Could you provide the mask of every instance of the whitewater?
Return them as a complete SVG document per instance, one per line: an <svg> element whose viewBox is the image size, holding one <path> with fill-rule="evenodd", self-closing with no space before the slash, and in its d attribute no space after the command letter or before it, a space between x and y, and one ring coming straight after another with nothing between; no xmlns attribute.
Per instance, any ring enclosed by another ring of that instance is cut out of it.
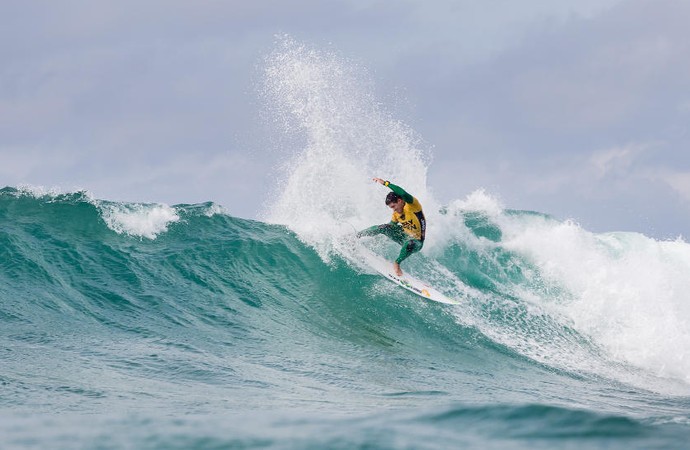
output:
<svg viewBox="0 0 690 450"><path fill-rule="evenodd" d="M260 95L277 134L283 136L276 186L259 219L234 217L231 205L131 203L100 199L88 192L58 192L25 185L0 190L0 448L379 448L383 449L508 448L684 448L690 436L690 245L683 240L661 241L633 232L593 233L571 220L561 220L542 213L509 209L493 194L480 189L441 204L426 180L433 158L420 136L382 107L366 69L340 55L283 38L263 62ZM402 267L462 303L458 305L433 304L388 282L351 255L354 245L365 245L390 258L398 249L381 236L353 242L353 231L390 220L383 200L388 189L370 181L374 175L390 179L417 197L424 206L429 228L423 251L406 260Z"/></svg>

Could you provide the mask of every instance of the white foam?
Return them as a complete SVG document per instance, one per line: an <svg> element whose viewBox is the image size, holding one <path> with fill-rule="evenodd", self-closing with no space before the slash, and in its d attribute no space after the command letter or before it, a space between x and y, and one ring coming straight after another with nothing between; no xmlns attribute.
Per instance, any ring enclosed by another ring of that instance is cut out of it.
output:
<svg viewBox="0 0 690 450"><path fill-rule="evenodd" d="M164 204L140 204L95 202L96 206L101 210L101 214L103 219L109 228L118 233L141 237L150 239L154 239L161 233L167 231L169 224L176 222L180 219L179 216L174 208Z"/></svg>
<svg viewBox="0 0 690 450"><path fill-rule="evenodd" d="M468 194L465 198L450 202L448 206L437 210L433 208L427 211L425 207L425 214L427 218L428 227L424 250L428 255L437 256L442 254L449 244L460 242L469 247L488 255L496 248L496 244L482 237L478 238L465 226L462 217L468 213L477 213L490 220L500 216L504 211L502 202L494 196L488 193L483 189L478 189Z"/></svg>
<svg viewBox="0 0 690 450"><path fill-rule="evenodd" d="M499 296L470 294L466 305L454 311L462 324L475 326L493 340L539 362L571 371L593 373L652 390L686 396L690 391L690 359L687 355L690 339L690 246L683 241L657 241L637 233L591 233L572 221L559 221L547 216L529 213L506 214L500 202L480 189L461 200L452 201L437 225L447 238L438 241L436 250L442 252L447 244L455 242L480 255L487 273L494 277ZM479 213L501 230L501 240L496 242L476 236L457 219L470 212ZM495 311L505 318L499 325L495 322L490 311ZM500 278L500 270L520 275L516 278ZM468 290L460 285L457 293Z"/></svg>
<svg viewBox="0 0 690 450"><path fill-rule="evenodd" d="M447 209L449 213L456 215L460 212L470 211L483 213L490 217L498 217L504 210L504 206L500 200L494 196L486 192L485 189L478 189L467 195L466 199L451 201Z"/></svg>
<svg viewBox="0 0 690 450"><path fill-rule="evenodd" d="M36 198L47 197L54 197L64 193L60 188L56 187L47 188L43 186L32 185L26 184L21 184L17 186L17 190L20 194Z"/></svg>
<svg viewBox="0 0 690 450"><path fill-rule="evenodd" d="M228 211L221 205L215 203L211 203L204 213L205 216L210 218L214 216L215 215L230 215Z"/></svg>
<svg viewBox="0 0 690 450"><path fill-rule="evenodd" d="M60 196L77 193L82 194L86 200L92 200L93 196L91 192L81 189L75 189L67 190L58 186L48 187L37 185L25 184L21 184L16 187L19 194L29 196L37 199L46 198L54 199Z"/></svg>
<svg viewBox="0 0 690 450"><path fill-rule="evenodd" d="M690 347L690 266L690 245L682 241L668 242L655 240L636 233L618 233L596 234L586 231L572 221L559 222L538 216L503 217L502 224L504 248L524 255L535 265L544 280L564 289L560 295L553 294L538 296L537 301L567 318L571 326L605 350L612 359L631 364L659 377L677 379L690 384L690 359L687 351Z"/></svg>

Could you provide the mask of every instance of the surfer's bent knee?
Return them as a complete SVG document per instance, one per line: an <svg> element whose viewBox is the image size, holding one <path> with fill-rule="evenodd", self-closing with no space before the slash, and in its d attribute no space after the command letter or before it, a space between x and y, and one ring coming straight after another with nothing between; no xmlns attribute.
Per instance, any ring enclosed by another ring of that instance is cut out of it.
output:
<svg viewBox="0 0 690 450"><path fill-rule="evenodd" d="M414 239L411 239L404 243L401 249L399 257L394 261L399 264L411 255L417 252L421 249L423 245L423 241Z"/></svg>

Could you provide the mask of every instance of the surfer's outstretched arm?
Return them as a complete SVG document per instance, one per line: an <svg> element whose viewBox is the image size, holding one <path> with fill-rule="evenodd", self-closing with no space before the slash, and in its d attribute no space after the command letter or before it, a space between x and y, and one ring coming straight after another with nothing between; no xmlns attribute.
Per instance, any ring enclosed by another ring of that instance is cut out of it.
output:
<svg viewBox="0 0 690 450"><path fill-rule="evenodd" d="M407 203L413 203L414 197L408 193L401 187L380 178L373 178L374 181L385 186L390 188L394 193L398 195Z"/></svg>

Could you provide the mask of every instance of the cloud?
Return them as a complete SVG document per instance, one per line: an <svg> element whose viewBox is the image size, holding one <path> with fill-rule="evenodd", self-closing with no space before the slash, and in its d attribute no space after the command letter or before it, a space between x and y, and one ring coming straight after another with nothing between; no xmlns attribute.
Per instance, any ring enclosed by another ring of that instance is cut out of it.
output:
<svg viewBox="0 0 690 450"><path fill-rule="evenodd" d="M676 121L678 112L678 94L687 92L690 87L690 40L686 24L690 17L690 3L670 0L654 2L632 0L624 2L592 18L574 17L564 22L535 21L532 31L516 41L513 47L482 63L458 68L438 84L431 99L435 108L454 100L456 110L452 117L461 117L476 125L495 128L502 134L510 134L522 143L540 141L548 138L562 141L608 135L627 141L637 139L640 133L660 126L663 121Z"/></svg>
<svg viewBox="0 0 690 450"><path fill-rule="evenodd" d="M533 209L586 221L595 229L619 229L639 226L640 231L653 231L678 229L687 217L686 212L678 209L677 198L684 190L683 177L663 178L658 174L690 171L690 155L681 150L690 146L686 105L690 88L690 33L690 3L676 0L648 1L628 0L586 17L576 15L565 19L534 17L530 30L517 37L512 45L484 60L454 67L419 103L422 117L434 117L420 132L435 145L435 162L444 166L432 169L431 180L439 179L438 192L447 194L461 184L466 191L482 186L501 195L510 206ZM642 223L630 211L653 211ZM659 196L656 201L650 200L652 193Z"/></svg>
<svg viewBox="0 0 690 450"><path fill-rule="evenodd" d="M658 167L647 170L644 175L648 179L655 182L660 182L671 188L685 203L684 207L687 208L690 206L690 171L678 170L667 167Z"/></svg>
<svg viewBox="0 0 690 450"><path fill-rule="evenodd" d="M19 180L23 183L33 181L40 184L42 180L50 179L49 184L57 182L55 175L63 174L70 171L75 167L82 156L77 152L69 148L54 148L48 153L41 147L7 147L0 147L0 154L2 158L0 166L0 179L6 180L11 179Z"/></svg>
<svg viewBox="0 0 690 450"><path fill-rule="evenodd" d="M618 146L594 152L588 159L589 164L593 167L597 177L602 178L613 175L622 176L630 175L631 169L638 158L641 154L660 144L657 143L630 143L622 146Z"/></svg>
<svg viewBox="0 0 690 450"><path fill-rule="evenodd" d="M675 190L686 200L690 201L690 172L677 172L675 173L666 173L661 176L662 180L665 182Z"/></svg>

